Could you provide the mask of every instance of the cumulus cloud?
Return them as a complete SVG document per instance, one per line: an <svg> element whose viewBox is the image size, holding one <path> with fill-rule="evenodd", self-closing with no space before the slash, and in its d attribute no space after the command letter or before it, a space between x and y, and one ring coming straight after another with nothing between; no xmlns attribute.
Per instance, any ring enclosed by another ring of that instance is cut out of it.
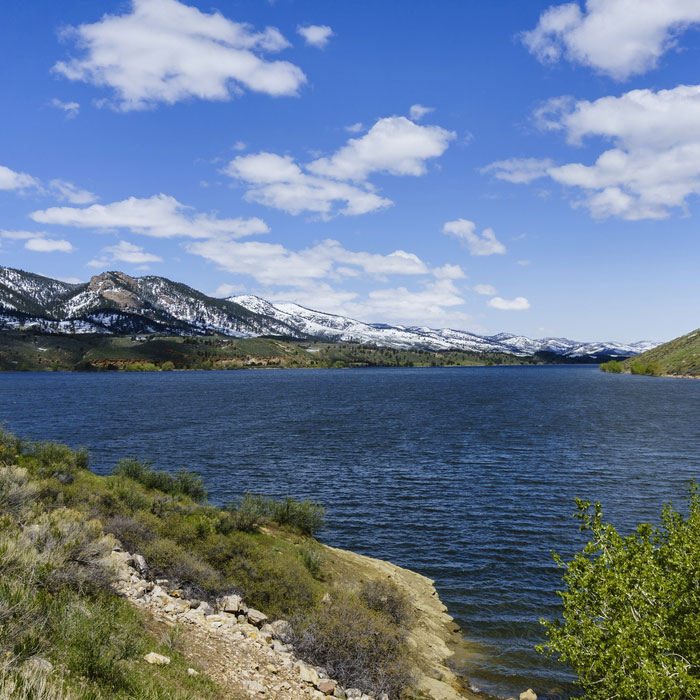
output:
<svg viewBox="0 0 700 700"><path fill-rule="evenodd" d="M521 35L525 45L542 63L553 63L564 57L573 62L588 66L617 80L623 80L654 68L663 54L676 45L679 34L690 27L700 23L700 5L693 0L587 0L583 12L578 1L550 7L542 14L536 28Z"/></svg>
<svg viewBox="0 0 700 700"><path fill-rule="evenodd" d="M423 175L427 168L426 161L442 155L456 134L436 126L421 126L404 117L394 116L378 120L368 132L360 138L349 140L347 144L330 157L317 159L308 165L308 170L317 175L344 180L365 180L371 173L382 172L397 175Z"/></svg>
<svg viewBox="0 0 700 700"><path fill-rule="evenodd" d="M100 259L92 260L87 263L89 266L101 268L106 266L114 262L123 262L141 266L153 262L162 262L162 258L156 255L145 252L143 248L122 239L119 243L113 246L108 246L102 249L102 255Z"/></svg>
<svg viewBox="0 0 700 700"><path fill-rule="evenodd" d="M420 104L415 104L410 107L409 112L410 119L414 121L419 121L425 116L430 113L434 111L434 108L424 106Z"/></svg>
<svg viewBox="0 0 700 700"><path fill-rule="evenodd" d="M211 239L192 243L188 247L189 252L203 257L215 263L222 269L235 274L249 275L262 284L303 287L314 281L330 278L340 279L353 275L353 269L377 279L382 279L389 275L424 275L429 273L429 268L416 255L399 250L386 255L364 252L347 251L338 241L329 239L301 251L292 251L279 244L254 241L241 242L221 239Z"/></svg>
<svg viewBox="0 0 700 700"><path fill-rule="evenodd" d="M36 252L48 252L46 253L60 252L69 253L73 251L73 246L69 241L61 239L53 239L41 237L33 237L28 239L24 245L25 249Z"/></svg>
<svg viewBox="0 0 700 700"><path fill-rule="evenodd" d="M549 159L523 158L511 158L513 159L502 160L494 162L479 171L483 173L489 173L498 179L514 183L529 183L539 178L547 176L549 168L554 165L553 161Z"/></svg>
<svg viewBox="0 0 700 700"><path fill-rule="evenodd" d="M54 72L69 79L111 88L115 96L113 106L122 111L150 108L160 103L172 104L185 99L225 100L249 90L274 96L295 95L307 79L300 68L290 62L266 59L263 54L279 51L290 45L277 29L270 27L257 32L248 24L234 22L218 12L207 13L174 0L132 0L129 11L120 15L106 15L98 22L71 28L64 33L82 52L82 56L55 63Z"/></svg>
<svg viewBox="0 0 700 700"><path fill-rule="evenodd" d="M458 265L449 263L433 269L432 274L438 279L462 279L466 277L464 270Z"/></svg>
<svg viewBox="0 0 700 700"><path fill-rule="evenodd" d="M379 196L368 187L354 185L308 174L289 156L282 156L272 153L261 152L245 156L240 156L231 161L223 172L248 184L249 188L244 197L248 201L279 209L296 215L306 211L317 213L326 219L335 213L346 215L360 215L392 205L391 200Z"/></svg>
<svg viewBox="0 0 700 700"><path fill-rule="evenodd" d="M497 177L515 182L529 182L538 177L547 177L582 194L574 199L574 204L588 207L594 218L616 217L629 220L667 218L674 207L685 208L689 197L700 194L700 85L682 85L672 89L663 90L637 89L618 96L607 96L593 101L555 100L549 102L539 113L546 113L543 128L563 133L570 144L578 145L591 136L611 142L612 148L603 151L592 164L576 162L559 165L546 161L538 161L542 167L528 167L532 159L501 161L485 168ZM532 177L509 177L524 171L530 172Z"/></svg>
<svg viewBox="0 0 700 700"><path fill-rule="evenodd" d="M97 197L92 193L86 190L77 187L71 183L60 179L54 179L49 182L49 187L59 200L64 200L74 204L88 204L96 201Z"/></svg>
<svg viewBox="0 0 700 700"><path fill-rule="evenodd" d="M0 230L0 238L21 241L25 241L24 248L31 251L38 252L73 252L73 245L67 240L50 238L46 233L33 231L19 230Z"/></svg>
<svg viewBox="0 0 700 700"><path fill-rule="evenodd" d="M297 33L303 37L307 45L322 49L326 47L331 37L334 33L330 27L325 25L310 25L306 26L297 26Z"/></svg>
<svg viewBox="0 0 700 700"><path fill-rule="evenodd" d="M364 130L364 126L362 122L357 122L353 124L345 127L345 130L351 133L359 133Z"/></svg>
<svg viewBox="0 0 700 700"><path fill-rule="evenodd" d="M347 144L330 156L318 158L305 165L298 164L292 157L265 152L237 157L229 163L223 172L249 185L245 199L295 214L310 211L327 218L334 214L355 215L371 212L391 205L392 201L379 195L367 180L370 175L380 172L394 175L415 176L424 174L427 169L426 161L441 155L455 134L439 127L418 125L403 117L382 118L362 137L349 139Z"/></svg>
<svg viewBox="0 0 700 700"><path fill-rule="evenodd" d="M488 305L493 308L500 310L526 310L530 308L530 302L524 297L519 296L511 300L504 299L498 296L495 296L488 301Z"/></svg>
<svg viewBox="0 0 700 700"><path fill-rule="evenodd" d="M19 191L31 188L38 187L40 183L37 179L25 173L19 173L5 166L0 166L0 190L17 190Z"/></svg>
<svg viewBox="0 0 700 700"><path fill-rule="evenodd" d="M490 296L494 296L497 294L497 290L492 285L486 284L476 284L473 289L476 293L480 295Z"/></svg>
<svg viewBox="0 0 700 700"><path fill-rule="evenodd" d="M74 118L78 115L80 108L80 104L74 101L68 102L64 102L57 98L53 98L50 102L51 106L61 110L65 113L65 118L70 119Z"/></svg>
<svg viewBox="0 0 700 700"><path fill-rule="evenodd" d="M502 254L506 253L506 248L501 242L497 240L495 232L490 228L485 229L481 234L476 233L476 226L474 222L464 219L458 219L458 220L446 222L443 226L443 233L454 236L460 240L468 249L471 255L480 256L486 256L496 254Z"/></svg>
<svg viewBox="0 0 700 700"><path fill-rule="evenodd" d="M180 237L205 238L222 235L230 237L239 237L269 232L266 223L258 218L219 218L211 214L194 213L192 209L170 196L161 194L142 199L131 197L125 200L104 205L94 204L86 208L70 207L53 207L31 213L29 218L40 223L104 230L126 229L139 234L160 238Z"/></svg>

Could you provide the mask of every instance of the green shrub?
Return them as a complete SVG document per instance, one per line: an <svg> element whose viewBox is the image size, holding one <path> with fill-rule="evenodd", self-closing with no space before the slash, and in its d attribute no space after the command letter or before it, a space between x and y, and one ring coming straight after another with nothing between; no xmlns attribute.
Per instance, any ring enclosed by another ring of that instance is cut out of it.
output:
<svg viewBox="0 0 700 700"><path fill-rule="evenodd" d="M29 443L27 452L36 462L39 467L39 476L48 477L58 472L74 474L78 471L87 469L89 461L89 452L85 449L73 450L65 445L49 442L35 442Z"/></svg>
<svg viewBox="0 0 700 700"><path fill-rule="evenodd" d="M630 369L631 373L636 375L659 376L663 373L663 369L658 362L644 362L641 360L635 360L630 365Z"/></svg>
<svg viewBox="0 0 700 700"><path fill-rule="evenodd" d="M153 469L149 462L141 462L135 459L128 458L121 460L113 470L114 475L130 478L140 483L150 489L155 489L174 496L184 495L199 503L205 500L208 495L200 476L183 468L172 474L166 471Z"/></svg>
<svg viewBox="0 0 700 700"><path fill-rule="evenodd" d="M268 505L270 518L281 525L288 526L297 530L301 533L309 536L313 535L323 528L325 523L325 510L322 505L307 500L299 501L288 496L282 501L269 500Z"/></svg>
<svg viewBox="0 0 700 700"><path fill-rule="evenodd" d="M412 673L411 654L404 631L382 614L369 609L360 598L344 592L336 592L329 603L321 604L305 618L294 619L294 646L298 655L316 665L323 666L331 677L336 679L346 687L356 687L378 698L385 692L392 698L401 697L414 681Z"/></svg>
<svg viewBox="0 0 700 700"><path fill-rule="evenodd" d="M600 364L600 370L611 373L623 373L623 367L621 363L615 360L611 360Z"/></svg>
<svg viewBox="0 0 700 700"><path fill-rule="evenodd" d="M572 667L578 676L578 682L587 700L601 700L609 698L653 698L657 700L684 700L700 696L700 588L697 581L700 568L700 494L693 483L688 500L688 515L685 519L669 505L663 510L660 527L641 523L634 534L622 537L612 525L603 522L601 506L577 499L578 516L583 530L592 536L582 551L566 564L556 556L556 561L565 571L563 578L566 590L559 592L563 604L563 620L543 621L549 640L538 651L558 657Z"/></svg>
<svg viewBox="0 0 700 700"><path fill-rule="evenodd" d="M257 532L267 519L268 513L268 502L264 497L247 492L238 504L230 504L226 506L227 510L231 513L233 526L238 530L245 532Z"/></svg>
<svg viewBox="0 0 700 700"><path fill-rule="evenodd" d="M302 562L307 569L315 579L322 580L322 575L323 565L325 561L325 556L323 551L319 545L313 541L305 543L299 550L299 554Z"/></svg>
<svg viewBox="0 0 700 700"><path fill-rule="evenodd" d="M395 584L389 581L379 580L365 581L360 590L360 597L370 609L385 614L397 625L401 627L410 627L413 609L407 595Z"/></svg>

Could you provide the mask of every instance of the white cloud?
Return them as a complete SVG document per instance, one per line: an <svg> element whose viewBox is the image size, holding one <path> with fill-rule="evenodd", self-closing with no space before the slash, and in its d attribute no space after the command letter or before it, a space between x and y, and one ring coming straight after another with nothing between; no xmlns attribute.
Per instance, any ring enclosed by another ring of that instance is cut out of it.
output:
<svg viewBox="0 0 700 700"><path fill-rule="evenodd" d="M537 177L547 176L558 183L581 191L584 196L574 199L574 205L587 206L594 218L617 217L630 220L667 218L673 207L686 208L688 198L700 193L700 85L682 85L672 89L655 91L648 89L632 90L618 97L608 96L592 101L557 98L549 102L539 111L543 128L562 132L571 145L580 145L586 138L595 137L612 142L612 147L602 152L592 165L576 162L556 166L549 161L538 161L542 167L530 169L534 177L508 177L512 173L519 173L519 164L529 160L501 161L485 168L499 177L515 182L529 182ZM507 169L503 163L511 163Z"/></svg>
<svg viewBox="0 0 700 700"><path fill-rule="evenodd" d="M234 151L241 151L246 150L247 146L248 145L244 142L239 140L240 141L236 141L233 147Z"/></svg>
<svg viewBox="0 0 700 700"><path fill-rule="evenodd" d="M382 279L389 275L424 275L429 273L429 269L416 255L399 250L387 255L364 252L355 252L347 250L337 241L329 239L301 251L292 251L279 244L254 241L242 242L220 239L211 239L192 243L188 247L189 252L203 257L217 264L220 268L232 273L251 276L262 284L281 286L303 287L315 281L330 278L340 279L349 276L343 268L354 268L371 277Z"/></svg>
<svg viewBox="0 0 700 700"><path fill-rule="evenodd" d="M37 222L57 225L106 230L126 229L139 234L160 238L180 237L205 238L223 235L233 237L239 237L268 232L269 230L265 222L258 218L229 218L221 219L211 214L191 213L192 208L182 204L174 198L163 194L144 199L132 197L125 200L104 205L94 204L86 208L68 207L53 207L31 213L30 218Z"/></svg>
<svg viewBox="0 0 700 700"><path fill-rule="evenodd" d="M347 144L330 157L317 159L307 166L309 171L317 175L343 180L363 180L376 171L397 175L423 175L426 171L426 161L442 155L456 134L436 126L421 126L404 117L394 116L380 119L363 137L349 140Z"/></svg>
<svg viewBox="0 0 700 700"><path fill-rule="evenodd" d="M357 122L353 124L346 127L345 126L345 130L351 133L358 133L364 130L364 126L362 122Z"/></svg>
<svg viewBox="0 0 700 700"><path fill-rule="evenodd" d="M522 259L524 260L520 260L516 261L516 264L520 266L528 266L532 263L531 262L530 260Z"/></svg>
<svg viewBox="0 0 700 700"><path fill-rule="evenodd" d="M74 204L88 204L96 201L97 197L92 193L84 189L80 189L71 183L60 179L54 179L49 182L49 187L55 194L59 200L64 200Z"/></svg>
<svg viewBox="0 0 700 700"><path fill-rule="evenodd" d="M224 170L225 174L249 184L245 199L296 214L309 210L327 219L334 214L359 215L392 205L391 200L378 195L371 184L365 180L370 174L381 172L396 175L421 175L425 173L427 160L441 155L455 134L435 126L420 126L403 117L389 117L380 120L361 138L351 139L332 156L320 158L301 166L291 157L265 152L234 158Z"/></svg>
<svg viewBox="0 0 700 700"><path fill-rule="evenodd" d="M18 173L5 166L0 166L0 190L22 190L39 186L39 181L33 177L25 173Z"/></svg>
<svg viewBox="0 0 700 700"><path fill-rule="evenodd" d="M618 80L623 80L656 67L660 57L676 45L678 35L689 27L700 23L700 4L695 0L587 0L584 12L577 1L551 7L542 14L535 30L523 33L523 40L528 49L542 62L553 63L564 57L573 62L591 67Z"/></svg>
<svg viewBox="0 0 700 700"><path fill-rule="evenodd" d="M419 121L425 116L430 113L434 111L434 108L424 106L420 104L415 104L410 107L409 112L410 119L414 121Z"/></svg>
<svg viewBox="0 0 700 700"><path fill-rule="evenodd" d="M303 37L307 45L308 45L318 48L325 48L334 32L332 31L331 27L324 25L311 25L307 26L297 26L297 33Z"/></svg>
<svg viewBox="0 0 700 700"><path fill-rule="evenodd" d="M498 179L514 183L529 183L539 178L547 176L547 170L555 164L549 159L523 158L513 158L494 162L479 171L483 173L491 173Z"/></svg>
<svg viewBox="0 0 700 700"><path fill-rule="evenodd" d="M145 252L143 248L122 239L119 243L113 246L108 246L102 249L102 255L101 259L91 260L87 264L92 267L102 268L114 262L123 262L135 265L144 265L151 262L162 262L162 258L156 255Z"/></svg>
<svg viewBox="0 0 700 700"><path fill-rule="evenodd" d="M466 277L464 270L458 265L449 263L439 267L432 269L432 275L438 279L462 279Z"/></svg>
<svg viewBox="0 0 700 700"><path fill-rule="evenodd" d="M0 237L13 240L27 240L31 238L40 237L46 234L39 232L33 232L21 230L9 231L11 230L0 230Z"/></svg>
<svg viewBox="0 0 700 700"><path fill-rule="evenodd" d="M245 285L235 284L220 284L211 296L221 298L225 298L233 295L242 293L246 291Z"/></svg>
<svg viewBox="0 0 700 700"><path fill-rule="evenodd" d="M24 245L25 249L36 252L46 252L50 253L55 252L61 252L68 253L72 252L73 247L69 241L61 239L51 239L40 237L33 237L28 239Z"/></svg>
<svg viewBox="0 0 700 700"><path fill-rule="evenodd" d="M84 51L81 57L58 62L52 70L69 79L112 88L116 97L115 106L123 111L152 107L161 102L171 104L185 99L226 100L246 89L275 96L294 95L307 79L300 68L288 62L267 60L260 55L285 49L289 44L277 29L269 27L257 33L249 24L233 22L217 12L209 14L174 0L132 0L129 12L121 15L104 15L100 21L71 28L64 35Z"/></svg>
<svg viewBox="0 0 700 700"><path fill-rule="evenodd" d="M51 106L64 111L66 118L69 119L75 118L78 114L80 109L80 104L74 101L68 102L64 102L57 98L53 98L50 102Z"/></svg>
<svg viewBox="0 0 700 700"><path fill-rule="evenodd" d="M495 232L490 228L485 229L480 235L475 232L476 227L475 223L465 219L458 219L458 220L446 222L443 226L443 233L457 237L468 249L471 255L480 256L486 256L494 254L502 254L506 253L506 248L501 242L497 240Z"/></svg>
<svg viewBox="0 0 700 700"><path fill-rule="evenodd" d="M504 299L498 296L495 296L488 301L488 305L493 308L500 310L526 310L530 308L530 302L524 297L517 297L511 300Z"/></svg>
<svg viewBox="0 0 700 700"><path fill-rule="evenodd" d="M347 215L360 215L392 205L391 200L378 196L368 187L363 187L306 174L289 156L280 156L276 154L262 152L245 156L239 156L229 163L224 172L230 176L246 182L250 186L244 198L248 201L283 210L296 215L308 210L327 218L336 213ZM339 203L343 205L340 209L335 208Z"/></svg>
<svg viewBox="0 0 700 700"><path fill-rule="evenodd" d="M486 284L476 284L473 289L478 295L493 296L497 294L497 290L492 285Z"/></svg>

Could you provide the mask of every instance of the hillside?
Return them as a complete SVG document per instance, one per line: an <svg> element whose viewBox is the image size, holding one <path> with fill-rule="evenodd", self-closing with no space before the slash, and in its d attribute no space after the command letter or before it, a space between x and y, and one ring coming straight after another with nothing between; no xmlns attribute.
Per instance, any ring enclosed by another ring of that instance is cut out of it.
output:
<svg viewBox="0 0 700 700"><path fill-rule="evenodd" d="M700 328L685 335L643 353L622 363L622 370L638 374L700 377Z"/></svg>
<svg viewBox="0 0 700 700"><path fill-rule="evenodd" d="M289 698L402 698L412 696L450 700L471 698L445 664L459 638L429 579L388 563L323 546L312 536L323 526L324 508L310 501L275 500L250 495L219 508L208 504L202 482L193 472L166 473L131 459L122 460L108 477L89 472L87 453L56 444L23 442L0 430L0 658L0 696L5 700L128 700L217 700L252 697Z"/></svg>
<svg viewBox="0 0 700 700"><path fill-rule="evenodd" d="M102 273L81 284L70 284L12 268L0 267L0 331L18 331L29 330L46 335L95 335L114 336L155 334L169 336L191 337L213 335L241 338L268 336L328 343L349 343L401 351L480 353L498 353L528 358L540 353L559 356L574 361L582 358L597 361L625 358L655 346L653 342L643 341L627 344L610 341L579 341L562 338L534 339L509 333L482 336L465 330L369 323L288 303L272 303L251 294L221 299L208 296L186 285L156 276L132 277L117 271Z"/></svg>

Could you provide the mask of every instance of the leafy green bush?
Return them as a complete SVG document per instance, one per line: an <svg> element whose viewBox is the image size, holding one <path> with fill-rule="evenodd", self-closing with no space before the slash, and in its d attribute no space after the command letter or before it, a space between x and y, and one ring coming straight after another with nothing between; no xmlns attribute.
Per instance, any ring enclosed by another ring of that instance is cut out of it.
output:
<svg viewBox="0 0 700 700"><path fill-rule="evenodd" d="M339 590L334 594L330 602L321 604L305 618L294 620L294 645L298 655L314 664L323 666L331 677L338 680L347 687L356 687L377 697L386 692L391 698L401 697L413 681L411 655L405 632L384 615L368 608L360 598Z"/></svg>
<svg viewBox="0 0 700 700"><path fill-rule="evenodd" d="M268 507L266 499L262 496L246 493L239 503L235 504L229 504L226 509L231 512L233 526L237 529L244 532L257 532L267 519L268 515Z"/></svg>
<svg viewBox="0 0 700 700"><path fill-rule="evenodd" d="M385 614L398 626L410 626L413 609L407 595L395 584L389 581L377 580L365 581L360 590L360 597L370 609Z"/></svg>
<svg viewBox="0 0 700 700"><path fill-rule="evenodd" d="M196 502L201 502L206 499L207 493L202 480L198 475L185 469L178 470L175 474L165 471L152 469L150 463L128 458L120 461L113 471L115 475L132 479L151 489L156 489L173 496L182 495L187 496Z"/></svg>
<svg viewBox="0 0 700 700"><path fill-rule="evenodd" d="M313 535L323 528L325 523L325 510L322 505L307 500L299 501L288 496L282 501L269 500L268 505L270 518L281 525L288 526L297 530L301 533L309 536Z"/></svg>
<svg viewBox="0 0 700 700"><path fill-rule="evenodd" d="M303 544L299 550L299 554L302 562L307 569L316 580L323 580L323 565L326 558L324 553L320 546L312 540Z"/></svg>
<svg viewBox="0 0 700 700"><path fill-rule="evenodd" d="M636 375L659 376L663 373L663 369L658 362L644 362L641 360L635 360L630 365L630 369L631 373Z"/></svg>
<svg viewBox="0 0 700 700"><path fill-rule="evenodd" d="M36 460L39 467L39 475L45 477L50 476L57 472L66 472L71 475L80 470L87 469L89 461L89 454L86 449L74 450L65 445L49 442L36 442L29 443L27 453Z"/></svg>
<svg viewBox="0 0 700 700"><path fill-rule="evenodd" d="M621 363L615 360L611 360L600 364L600 370L611 373L623 373L623 367Z"/></svg>
<svg viewBox="0 0 700 700"><path fill-rule="evenodd" d="M563 620L543 621L549 639L538 651L557 656L573 668L587 700L601 700L609 698L653 698L657 700L684 700L700 696L700 557L700 497L697 486L692 484L688 500L688 515L685 519L669 505L663 510L660 527L641 523L634 534L622 537L612 525L603 522L600 504L576 499L582 531L590 533L591 541L566 565L556 556L557 564L565 569L563 580L567 588L559 593L563 603Z"/></svg>

